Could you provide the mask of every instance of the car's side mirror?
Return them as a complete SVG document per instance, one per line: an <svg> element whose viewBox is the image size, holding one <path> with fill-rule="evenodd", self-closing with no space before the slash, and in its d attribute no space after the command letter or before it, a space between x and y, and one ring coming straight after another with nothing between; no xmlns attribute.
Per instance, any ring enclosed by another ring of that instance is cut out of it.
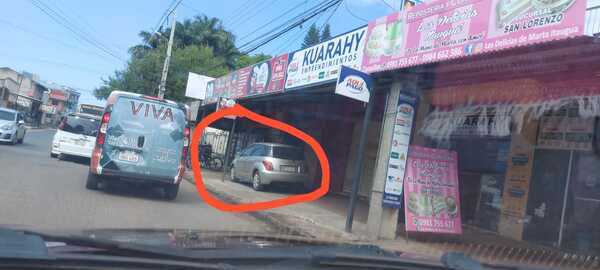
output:
<svg viewBox="0 0 600 270"><path fill-rule="evenodd" d="M20 126L21 125L25 124L24 120L20 120L17 122Z"/></svg>

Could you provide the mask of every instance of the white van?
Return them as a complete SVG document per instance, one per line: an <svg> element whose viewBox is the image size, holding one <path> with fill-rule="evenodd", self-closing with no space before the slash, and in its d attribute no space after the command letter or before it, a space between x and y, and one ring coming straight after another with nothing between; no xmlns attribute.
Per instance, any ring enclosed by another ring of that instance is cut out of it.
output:
<svg viewBox="0 0 600 270"><path fill-rule="evenodd" d="M66 156L75 156L91 158L92 153L99 127L101 118L92 115L75 113L63 117L54 136L51 149L51 157L57 157L62 158Z"/></svg>

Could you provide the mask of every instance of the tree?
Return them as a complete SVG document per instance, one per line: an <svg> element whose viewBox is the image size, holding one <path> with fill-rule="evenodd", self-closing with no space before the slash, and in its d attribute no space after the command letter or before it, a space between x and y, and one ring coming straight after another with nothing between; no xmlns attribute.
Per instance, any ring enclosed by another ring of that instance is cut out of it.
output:
<svg viewBox="0 0 600 270"><path fill-rule="evenodd" d="M321 33L320 38L320 42L323 42L329 40L331 38L331 34L330 25L327 23L324 27Z"/></svg>
<svg viewBox="0 0 600 270"><path fill-rule="evenodd" d="M313 23L308 30L306 35L302 44L302 49L315 45L319 43L320 43L320 36L319 31L314 23Z"/></svg>
<svg viewBox="0 0 600 270"><path fill-rule="evenodd" d="M237 69L249 66L269 59L272 58L270 55L266 55L261 53L253 56L247 55L243 55L238 58L235 69Z"/></svg>

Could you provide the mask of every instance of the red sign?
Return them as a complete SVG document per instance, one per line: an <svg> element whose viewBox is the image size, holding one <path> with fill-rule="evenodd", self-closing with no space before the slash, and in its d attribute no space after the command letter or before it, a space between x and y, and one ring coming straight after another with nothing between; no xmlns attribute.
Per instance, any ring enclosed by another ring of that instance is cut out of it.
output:
<svg viewBox="0 0 600 270"><path fill-rule="evenodd" d="M49 98L52 99L64 101L67 101L67 96L66 92L56 89L54 89L50 91Z"/></svg>

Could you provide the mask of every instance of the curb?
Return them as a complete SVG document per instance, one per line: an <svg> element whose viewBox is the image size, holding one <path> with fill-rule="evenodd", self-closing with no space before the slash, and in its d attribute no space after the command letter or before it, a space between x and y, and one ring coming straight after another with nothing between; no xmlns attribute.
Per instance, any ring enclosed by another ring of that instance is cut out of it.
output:
<svg viewBox="0 0 600 270"><path fill-rule="evenodd" d="M284 233L290 235L309 237L315 237L315 236L305 231L298 228L294 228L293 224L288 224L275 216L274 213L253 211L244 213L247 214L262 222L267 224L270 228L279 233ZM234 196L229 195L223 192L219 192L208 185L205 185L208 192L209 192L222 201L231 204L236 204L242 201ZM185 175L183 178L191 184L195 185L193 178L194 177L190 178L189 175Z"/></svg>

